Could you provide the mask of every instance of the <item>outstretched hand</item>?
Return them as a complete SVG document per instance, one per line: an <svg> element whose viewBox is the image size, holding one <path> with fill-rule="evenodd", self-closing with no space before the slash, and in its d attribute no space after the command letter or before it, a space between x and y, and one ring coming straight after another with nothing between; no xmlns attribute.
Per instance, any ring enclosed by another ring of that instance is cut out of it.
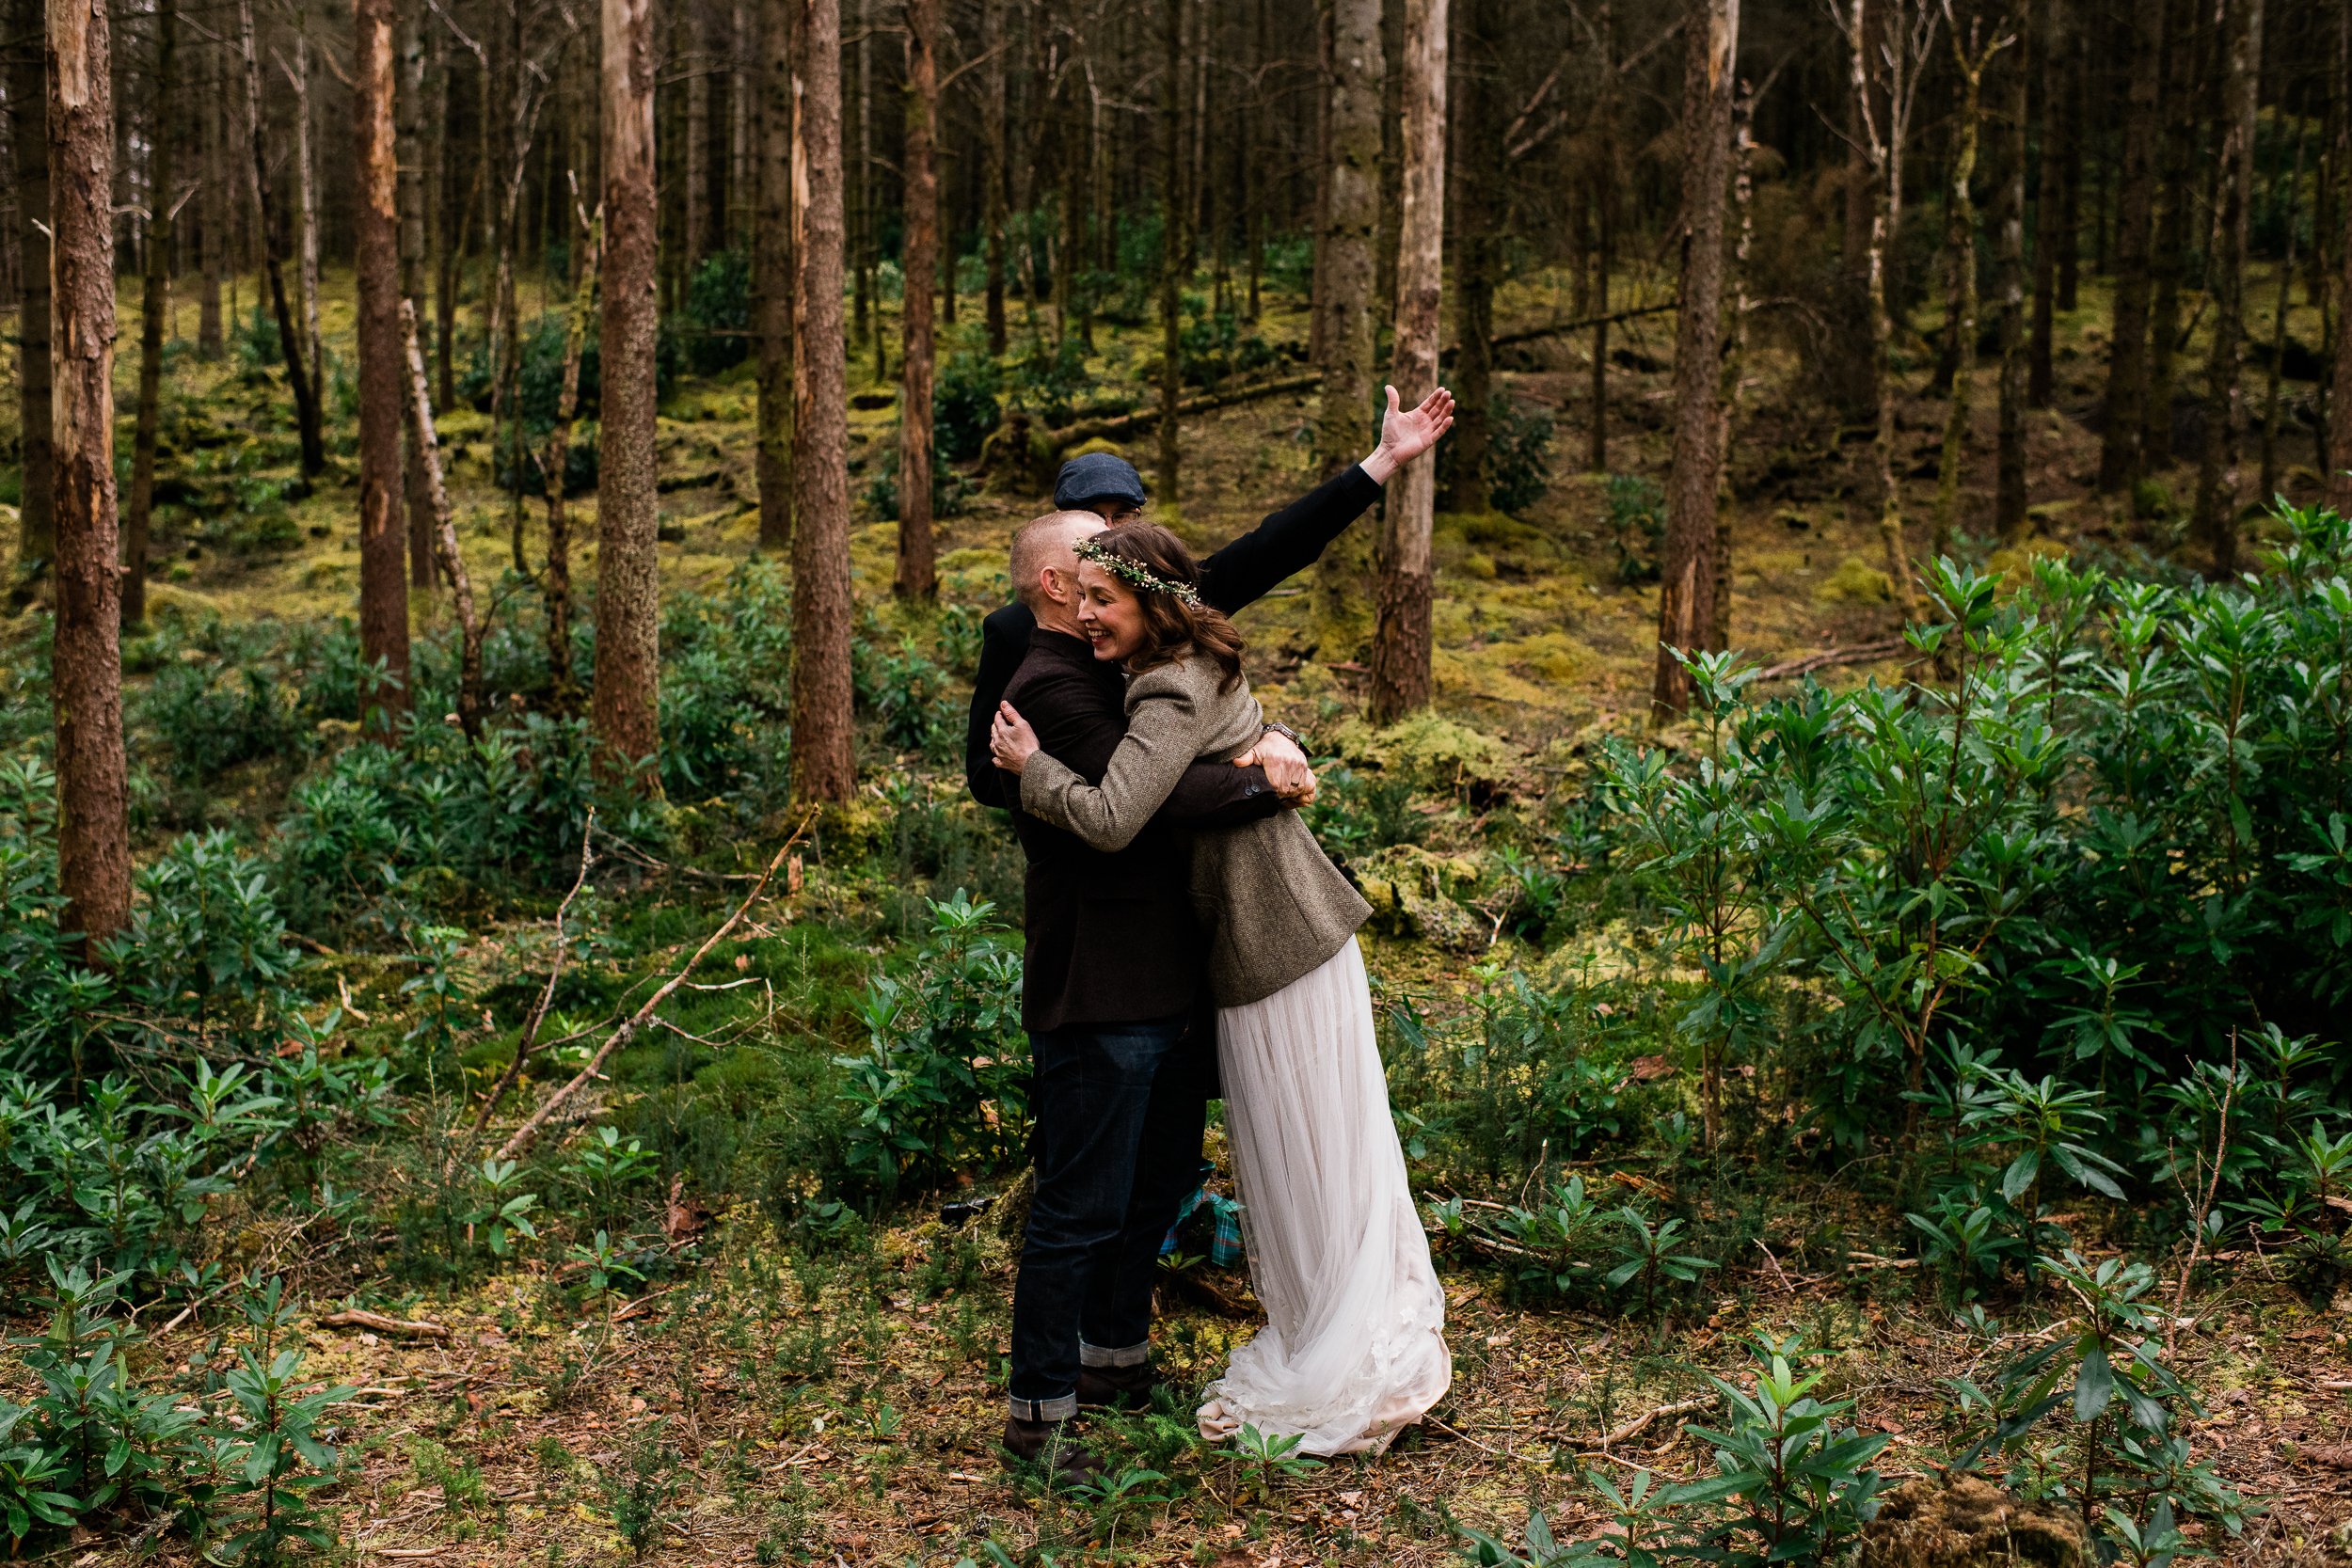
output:
<svg viewBox="0 0 2352 1568"><path fill-rule="evenodd" d="M1392 385L1386 388L1387 410L1383 418L1379 444L1362 465L1373 479L1383 483L1397 470L1427 451L1451 429L1454 420L1454 401L1450 391L1439 386L1413 408L1403 408L1397 389Z"/></svg>

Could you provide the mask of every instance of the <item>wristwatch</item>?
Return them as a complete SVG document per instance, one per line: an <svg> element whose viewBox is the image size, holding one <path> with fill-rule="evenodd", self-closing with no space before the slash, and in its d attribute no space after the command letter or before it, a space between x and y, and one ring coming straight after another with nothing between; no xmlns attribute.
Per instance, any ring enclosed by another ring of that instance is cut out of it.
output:
<svg viewBox="0 0 2352 1568"><path fill-rule="evenodd" d="M1299 748L1303 753L1307 749L1303 737L1295 730L1286 724L1277 721L1263 721L1263 733L1279 734Z"/></svg>

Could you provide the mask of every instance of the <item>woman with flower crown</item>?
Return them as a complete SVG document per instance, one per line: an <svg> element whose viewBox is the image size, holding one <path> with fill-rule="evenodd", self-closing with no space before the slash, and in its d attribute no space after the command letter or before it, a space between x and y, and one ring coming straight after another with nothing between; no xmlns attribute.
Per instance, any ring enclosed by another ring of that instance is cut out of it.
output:
<svg viewBox="0 0 2352 1568"><path fill-rule="evenodd" d="M1390 1111L1357 929L1370 910L1294 811L1195 835L1190 893L1208 939L1228 1132L1254 1285L1269 1320L1208 1389L1197 1419L1205 1437L1221 1441L1248 1425L1268 1435L1296 1436L1307 1453L1377 1452L1438 1402L1451 1383L1451 1357L1442 1336L1444 1307ZM1020 808L1104 851L1122 848L1139 832L1195 760L1224 761L1247 753L1267 728L1241 670L1242 641L1226 616L1200 601L1197 563L1177 536L1152 523L1125 523L1078 542L1078 620L1097 657L1126 669L1128 730L1097 786L1041 751L1033 729L1007 704L991 731L995 765L1017 776Z"/></svg>

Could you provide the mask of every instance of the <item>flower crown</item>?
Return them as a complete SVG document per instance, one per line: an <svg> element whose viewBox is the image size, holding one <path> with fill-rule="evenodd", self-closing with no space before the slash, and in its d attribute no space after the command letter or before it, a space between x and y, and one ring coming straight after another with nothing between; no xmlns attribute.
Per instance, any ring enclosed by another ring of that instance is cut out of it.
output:
<svg viewBox="0 0 2352 1568"><path fill-rule="evenodd" d="M1195 585L1167 579L1141 563L1118 555L1088 537L1073 544L1073 553L1081 560L1100 566L1136 589L1167 594L1193 609L1201 608L1201 599Z"/></svg>

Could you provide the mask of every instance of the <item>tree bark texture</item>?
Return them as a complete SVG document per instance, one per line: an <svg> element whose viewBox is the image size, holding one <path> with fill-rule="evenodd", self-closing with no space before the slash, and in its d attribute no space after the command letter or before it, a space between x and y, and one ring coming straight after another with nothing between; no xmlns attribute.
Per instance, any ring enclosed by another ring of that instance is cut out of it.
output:
<svg viewBox="0 0 2352 1568"><path fill-rule="evenodd" d="M2211 40L2212 27L2201 23L2199 0L2168 0L2164 102L2169 105L2163 149L2162 210L2152 259L2153 293L2147 384L2142 411L2141 465L2144 473L2169 466L2175 458L2173 437L2176 369L2182 343L2182 293L2191 228L2204 205L2195 179L2196 151L2203 117L2201 86L2206 74L2201 55Z"/></svg>
<svg viewBox="0 0 2352 1568"><path fill-rule="evenodd" d="M843 303L844 233L839 0L795 0L799 49L792 173L796 214L793 597L792 749L795 795L804 801L844 802L854 789L851 594L846 433L846 342Z"/></svg>
<svg viewBox="0 0 2352 1568"><path fill-rule="evenodd" d="M176 0L158 0L155 93L151 108L149 185L151 194L145 259L141 311L141 358L133 467L133 492L125 536L119 613L123 626L137 626L145 622L148 559L152 530L165 320L170 294L176 129L170 121L178 94L178 15Z"/></svg>
<svg viewBox="0 0 2352 1568"><path fill-rule="evenodd" d="M1997 536L2011 544L2023 538L2027 523L2026 411L2027 331L2025 232L2026 198L2029 57L2022 47L2011 57L2003 74L2003 98L1999 117L2003 148L2003 175L1999 203L1996 277L1999 291L1999 362L1997 384L1994 526Z"/></svg>
<svg viewBox="0 0 2352 1568"><path fill-rule="evenodd" d="M2032 407L2048 407L2054 394L2053 338L2060 249L2074 243L2073 230L2061 222L2065 205L2065 177L2076 112L2066 87L2066 62L2073 23L2070 0L2041 0L2040 66L2042 86L2041 165L2036 201L2037 230L2027 393Z"/></svg>
<svg viewBox="0 0 2352 1568"><path fill-rule="evenodd" d="M39 570L56 556L53 431L52 264L50 235L51 178L44 49L34 41L44 37L43 0L15 0L10 18L16 40L8 89L16 196L16 242L18 248L18 381L22 469L18 562L20 574Z"/></svg>
<svg viewBox="0 0 2352 1568"><path fill-rule="evenodd" d="M1361 457L1372 446L1375 416L1375 251L1380 208L1381 109L1387 63L1381 40L1381 0L1333 0L1329 12L1331 55L1328 86L1321 103L1329 140L1320 170L1323 184L1312 332L1321 351L1315 362L1323 374L1315 419L1315 453L1320 472L1327 478ZM1339 621L1363 601L1371 555L1359 531L1351 530L1333 542L1318 565L1315 588L1325 616Z"/></svg>
<svg viewBox="0 0 2352 1568"><path fill-rule="evenodd" d="M1451 159L1455 195L1456 351L1454 373L1458 413L1451 439L1450 481L1443 505L1453 512L1484 512L1487 508L1494 291L1500 258L1499 212L1493 188L1503 169L1495 103L1497 63L1491 16L1497 0L1456 0L1465 57L1457 63L1462 100L1457 110L1458 135Z"/></svg>
<svg viewBox="0 0 2352 1568"><path fill-rule="evenodd" d="M51 0L46 18L47 124L54 277L51 345L55 359L54 439L56 529L53 685L60 886L67 901L59 921L94 946L128 927L131 895L126 760L122 727L119 599L112 379L116 337L112 191L115 137L108 17L103 0Z"/></svg>
<svg viewBox="0 0 2352 1568"><path fill-rule="evenodd" d="M591 719L606 777L632 777L650 789L658 743L659 625L656 384L656 235L654 91L657 67L650 0L602 0L602 146L607 247L600 302L600 405L596 626Z"/></svg>
<svg viewBox="0 0 2352 1568"><path fill-rule="evenodd" d="M415 438L429 527L442 572L452 590L452 605L460 633L458 713L461 728L469 737L479 736L484 709L482 664L484 625L477 612L469 575L459 547L444 479L422 355L415 301L404 297L397 302L397 327L404 357L405 422Z"/></svg>
<svg viewBox="0 0 2352 1568"><path fill-rule="evenodd" d="M603 242L601 210L584 222L579 240L581 265L568 315L558 407L542 463L548 534L542 589L546 610L546 645L549 667L551 710L567 715L578 711L580 694L573 670L571 644L572 593L565 478L573 429L578 411L581 360L597 297Z"/></svg>
<svg viewBox="0 0 2352 1568"><path fill-rule="evenodd" d="M1978 159L1983 79L1994 56L2005 44L2000 38L1979 48L1973 29L1965 45L1955 31L1952 42L1961 92L1948 172L1946 246L1949 278L1947 336L1952 369L1939 467L1931 550L1938 557L1950 551L1958 522L1962 467L1969 439L1977 354L1979 299L1973 179Z"/></svg>
<svg viewBox="0 0 2352 1568"><path fill-rule="evenodd" d="M1686 61L1683 117L1685 141L1682 250L1675 363L1677 410L1661 571L1659 641L1653 685L1653 706L1661 718L1685 713L1692 699L1688 676L1672 651L1704 647L1714 620L1714 567L1720 465L1717 400L1720 394L1724 199L1728 177L1740 0L1694 0L1685 28Z"/></svg>
<svg viewBox="0 0 2352 1568"><path fill-rule="evenodd" d="M928 599L936 595L936 578L932 511L934 350L931 293L925 288L909 287L902 292L898 559L894 591L901 596ZM940 15L939 0L905 0L905 134L901 163L904 208L903 276L910 279L929 277L937 268L938 190L935 148L938 98L937 53Z"/></svg>
<svg viewBox="0 0 2352 1568"><path fill-rule="evenodd" d="M2098 487L2110 494L2127 489L2140 475L2147 372L2155 166L2161 134L2158 104L2164 15L2160 4L2132 7L2129 20L2131 46L2116 244L2116 278Z"/></svg>
<svg viewBox="0 0 2352 1568"><path fill-rule="evenodd" d="M399 180L400 295L422 310L426 286L428 202L424 144L426 50L423 28L424 7L417 0L406 0L396 18L396 79L394 106ZM408 436L404 465L411 587L429 594L434 580L434 547L429 497L426 492L423 458L414 433Z"/></svg>
<svg viewBox="0 0 2352 1568"><path fill-rule="evenodd" d="M2337 131L2335 143L2339 179L2346 181L2333 229L2339 272L2334 301L2335 331L2330 382L2321 456L2326 500L2340 515L2352 516L2352 12L2339 12L2337 45Z"/></svg>
<svg viewBox="0 0 2352 1568"><path fill-rule="evenodd" d="M303 338L301 349L313 387L323 397L323 348L319 325L320 261L318 190L314 156L308 37L296 27L293 65L286 71L293 92L292 106L295 128L294 159L298 222L298 284Z"/></svg>
<svg viewBox="0 0 2352 1568"><path fill-rule="evenodd" d="M1392 379L1407 406L1428 396L1437 383L1440 341L1449 41L1449 0L1406 0L1402 61L1402 165ZM1423 459L1400 473L1382 518L1370 713L1376 723L1388 723L1428 704L1432 697L1432 537L1435 498L1435 463Z"/></svg>
<svg viewBox="0 0 2352 1568"><path fill-rule="evenodd" d="M793 113L790 67L791 0L759 0L762 39L758 74L760 101L755 180L757 189L757 214L754 240L754 325L756 335L756 472L760 547L776 552L789 548L792 532L793 206L790 154ZM908 273L905 294L929 296L928 274Z"/></svg>
<svg viewBox="0 0 2352 1568"><path fill-rule="evenodd" d="M355 0L355 122L359 186L354 217L357 247L359 427L360 642L362 661L382 673L364 705L387 731L410 707L406 546L401 512L405 351L401 327L397 198L398 172L394 120L393 0Z"/></svg>
<svg viewBox="0 0 2352 1568"><path fill-rule="evenodd" d="M984 253L984 319L990 353L1004 354L1008 342L1006 315L1005 188L1007 174L1008 75L1005 61L1001 0L979 0L979 47L983 55L977 75L981 136L981 214Z"/></svg>
<svg viewBox="0 0 2352 1568"><path fill-rule="evenodd" d="M284 238L269 173L268 143L263 120L262 76L256 48L251 0L239 0L238 14L246 88L246 120L250 157L250 192L255 207L264 265L289 386L294 401L303 475L313 478L325 470L326 462L317 389L304 362L303 341L285 289L281 251Z"/></svg>
<svg viewBox="0 0 2352 1568"><path fill-rule="evenodd" d="M2194 527L2209 548L2213 573L2221 578L2233 575L2238 565L2237 511L2243 421L2240 376L2254 164L2258 74L2262 54L2264 0L2226 0L2223 117L2213 279L2215 327L2207 368L2206 431L2200 465Z"/></svg>
<svg viewBox="0 0 2352 1568"><path fill-rule="evenodd" d="M225 44L215 37L202 51L201 83L205 93L197 107L199 128L198 143L202 162L203 187L195 203L199 227L199 355L207 361L220 357L225 347L221 303L223 275L228 263L229 158L226 117L228 97Z"/></svg>

